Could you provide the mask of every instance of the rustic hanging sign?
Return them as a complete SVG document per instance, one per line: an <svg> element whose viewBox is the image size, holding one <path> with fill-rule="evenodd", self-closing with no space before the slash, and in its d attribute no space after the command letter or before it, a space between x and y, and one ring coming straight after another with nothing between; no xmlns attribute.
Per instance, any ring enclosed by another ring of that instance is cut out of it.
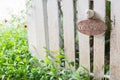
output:
<svg viewBox="0 0 120 80"><path fill-rule="evenodd" d="M102 21L98 19L87 19L89 20L84 20L79 22L78 26L78 30L82 33L88 35L96 35L100 34L105 33L105 32L107 28L106 24Z"/></svg>
<svg viewBox="0 0 120 80"><path fill-rule="evenodd" d="M105 22L97 18L98 17L95 11L93 10L87 10L86 12L86 16L88 19L87 20L83 20L78 23L78 30L82 33L88 35L98 35L104 33L105 33L105 32L107 29L107 27L105 23L103 23Z"/></svg>

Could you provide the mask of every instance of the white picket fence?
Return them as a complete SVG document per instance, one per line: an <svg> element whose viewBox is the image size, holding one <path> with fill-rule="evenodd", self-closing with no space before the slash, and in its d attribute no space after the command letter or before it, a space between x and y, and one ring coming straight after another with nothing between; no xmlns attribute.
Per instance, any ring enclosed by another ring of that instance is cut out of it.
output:
<svg viewBox="0 0 120 80"><path fill-rule="evenodd" d="M82 20L86 19L85 14L86 9L89 9L89 0L77 0L77 4L76 9L77 7L77 12L75 12L74 3L75 0L62 0L62 7L63 17L61 20L60 18L58 2L59 0L32 0L32 6L28 13L28 20L27 18L28 24L28 36L29 46L31 53L37 57L42 59L46 59L45 58L46 53L44 47L46 47L53 51L59 50L61 43L62 43L60 37L61 30L63 30L64 42L64 51L67 60L70 61L74 61L75 63L75 32L76 30L75 23L77 23ZM110 80L120 80L120 0L111 0L111 17L112 25L110 43ZM93 63L94 67L93 72L96 79L100 80L103 78L104 74L105 47L105 35L97 35L99 36L94 36L94 61ZM81 32L77 32L77 33L79 37L79 59L80 65L84 66L86 68L91 72L90 69L90 36L85 35L80 33ZM100 15L101 19L101 20L105 21L105 1L107 0L93 0L94 4L94 10ZM75 14L77 17L77 22L75 22ZM60 28L62 28L61 25L62 25L61 22L63 23L63 29ZM75 67L72 68L75 69Z"/></svg>

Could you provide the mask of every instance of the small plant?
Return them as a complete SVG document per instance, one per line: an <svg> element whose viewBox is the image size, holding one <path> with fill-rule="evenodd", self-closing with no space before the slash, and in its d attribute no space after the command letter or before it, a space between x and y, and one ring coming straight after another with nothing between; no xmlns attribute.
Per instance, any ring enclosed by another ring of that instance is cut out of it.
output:
<svg viewBox="0 0 120 80"><path fill-rule="evenodd" d="M69 67L69 69L65 69L64 67L60 67L61 64L62 66L62 61L60 59L66 57L63 54L58 54L56 58L55 58L51 55L50 54L46 55L46 59L44 60L39 60L35 58L32 56L31 55L28 50L28 44L26 34L27 33L26 28L18 26L14 27L5 27L3 26L4 25L0 26L0 45L0 80L88 80L89 76L88 72L82 67L78 68L76 71L72 71ZM60 53L62 53L62 50L61 50L54 52L57 53L60 51Z"/></svg>

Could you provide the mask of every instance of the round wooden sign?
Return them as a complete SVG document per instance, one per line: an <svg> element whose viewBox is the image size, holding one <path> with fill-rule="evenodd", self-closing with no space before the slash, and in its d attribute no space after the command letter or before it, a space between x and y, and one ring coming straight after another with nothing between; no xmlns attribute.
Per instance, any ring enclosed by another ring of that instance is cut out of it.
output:
<svg viewBox="0 0 120 80"><path fill-rule="evenodd" d="M98 35L104 33L105 33L106 29L107 31L107 26L106 25L102 20L96 19L87 19L89 20L84 20L79 22L78 25L78 30L82 33L88 35Z"/></svg>

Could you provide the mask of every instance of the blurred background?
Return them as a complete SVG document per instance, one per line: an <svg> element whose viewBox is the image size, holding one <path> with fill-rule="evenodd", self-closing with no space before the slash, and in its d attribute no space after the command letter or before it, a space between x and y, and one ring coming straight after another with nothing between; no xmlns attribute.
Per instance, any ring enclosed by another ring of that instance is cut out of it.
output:
<svg viewBox="0 0 120 80"><path fill-rule="evenodd" d="M0 20L4 20L7 19L7 20L11 18L11 15L20 15L18 13L22 12L21 11L26 9L25 1L27 0L0 0Z"/></svg>

